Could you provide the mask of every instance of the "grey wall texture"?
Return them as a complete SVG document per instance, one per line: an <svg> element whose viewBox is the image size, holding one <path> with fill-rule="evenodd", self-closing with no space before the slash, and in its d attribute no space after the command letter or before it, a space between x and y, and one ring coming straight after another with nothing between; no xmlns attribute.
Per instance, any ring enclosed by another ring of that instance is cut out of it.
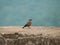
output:
<svg viewBox="0 0 60 45"><path fill-rule="evenodd" d="M60 0L0 0L0 26L20 26L25 24L28 19L32 19L33 20L33 24L31 25L36 26L60 26Z"/></svg>

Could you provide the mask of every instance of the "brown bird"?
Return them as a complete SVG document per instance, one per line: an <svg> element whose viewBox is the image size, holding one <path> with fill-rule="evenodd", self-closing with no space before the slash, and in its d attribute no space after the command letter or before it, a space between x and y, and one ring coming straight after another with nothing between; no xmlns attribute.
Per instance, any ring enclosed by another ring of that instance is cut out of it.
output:
<svg viewBox="0 0 60 45"><path fill-rule="evenodd" d="M29 29L32 24L32 19L29 19L27 23L23 26L23 28L28 27Z"/></svg>

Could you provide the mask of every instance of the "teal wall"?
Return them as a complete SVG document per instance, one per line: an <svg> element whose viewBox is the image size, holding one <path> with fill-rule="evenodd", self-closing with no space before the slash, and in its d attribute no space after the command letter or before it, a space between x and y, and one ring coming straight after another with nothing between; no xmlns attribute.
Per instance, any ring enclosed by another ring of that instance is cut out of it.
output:
<svg viewBox="0 0 60 45"><path fill-rule="evenodd" d="M25 24L27 20L31 18L33 20L33 24L31 25L36 26L60 26L60 0L0 0L0 26L15 26L24 25Z"/></svg>

